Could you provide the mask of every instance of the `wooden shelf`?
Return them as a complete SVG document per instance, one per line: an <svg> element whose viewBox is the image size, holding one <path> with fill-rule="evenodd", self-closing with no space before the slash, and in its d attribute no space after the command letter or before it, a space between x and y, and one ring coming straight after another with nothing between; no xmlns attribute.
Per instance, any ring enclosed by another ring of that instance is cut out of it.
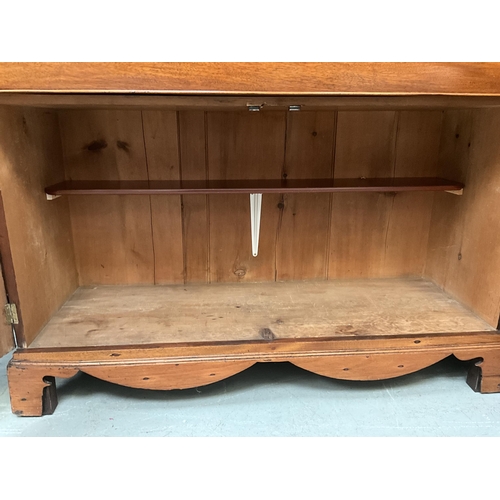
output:
<svg viewBox="0 0 500 500"><path fill-rule="evenodd" d="M72 195L174 195L197 194L272 193L370 192L440 191L460 191L464 187L463 183L440 178L420 177L418 178L402 178L332 179L269 180L228 180L190 181L66 181L50 186L45 189L46 194L51 196Z"/></svg>
<svg viewBox="0 0 500 500"><path fill-rule="evenodd" d="M47 348L87 346L126 345L189 342L244 341L308 338L394 336L409 334L434 334L495 331L489 325L427 280L419 278L345 280L253 283L219 283L207 285L145 285L80 287L51 319L30 347Z"/></svg>

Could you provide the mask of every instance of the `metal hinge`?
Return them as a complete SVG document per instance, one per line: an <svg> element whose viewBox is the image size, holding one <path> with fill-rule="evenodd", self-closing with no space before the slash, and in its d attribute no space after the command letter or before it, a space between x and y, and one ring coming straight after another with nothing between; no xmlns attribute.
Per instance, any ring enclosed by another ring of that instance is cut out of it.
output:
<svg viewBox="0 0 500 500"><path fill-rule="evenodd" d="M17 312L17 308L15 304L6 304L5 307L5 312L6 320L7 324L15 324L15 325L19 324L18 314Z"/></svg>

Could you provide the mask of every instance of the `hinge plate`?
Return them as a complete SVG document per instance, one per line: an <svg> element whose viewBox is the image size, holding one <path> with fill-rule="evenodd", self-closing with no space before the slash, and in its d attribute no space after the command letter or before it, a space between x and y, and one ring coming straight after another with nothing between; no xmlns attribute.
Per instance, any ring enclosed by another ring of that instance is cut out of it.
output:
<svg viewBox="0 0 500 500"><path fill-rule="evenodd" d="M19 324L18 314L17 312L17 308L15 304L6 304L5 307L5 312L6 320L7 324L15 324L15 325Z"/></svg>

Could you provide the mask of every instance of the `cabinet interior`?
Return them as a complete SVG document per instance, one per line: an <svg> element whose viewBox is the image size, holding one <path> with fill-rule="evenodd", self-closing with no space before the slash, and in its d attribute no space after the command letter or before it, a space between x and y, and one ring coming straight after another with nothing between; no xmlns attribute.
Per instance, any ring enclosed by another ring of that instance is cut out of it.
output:
<svg viewBox="0 0 500 500"><path fill-rule="evenodd" d="M189 106L178 105L179 98L132 97L116 105L107 96L92 96L92 106L84 97L50 104L31 100L24 106L17 95L15 103L0 107L0 178L5 230L1 232L2 263L9 293L18 303L21 324L16 329L19 345L34 347L59 347L173 342L240 341L287 338L491 331L497 329L500 310L500 110L495 104L476 106L473 98L462 108L441 97L437 104L418 107L418 99L381 102L375 97L343 107L342 100L317 100L290 112L291 97L253 113L239 102L191 98ZM252 256L249 191L263 192L258 256ZM47 200L46 190L59 184L58 199ZM70 192L74 181L86 181L79 187L88 193ZM247 191L229 192L227 188L244 185ZM326 192L335 186L349 186L350 190ZM113 194L98 192L111 186ZM301 186L301 192L294 192L288 187ZM140 187L142 194L129 194Z"/></svg>

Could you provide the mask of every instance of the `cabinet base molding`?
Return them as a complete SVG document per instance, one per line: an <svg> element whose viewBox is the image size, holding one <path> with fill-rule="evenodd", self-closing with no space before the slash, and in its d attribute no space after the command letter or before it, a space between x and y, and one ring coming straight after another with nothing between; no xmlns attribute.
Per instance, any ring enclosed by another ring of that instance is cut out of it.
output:
<svg viewBox="0 0 500 500"><path fill-rule="evenodd" d="M300 339L236 342L220 342L189 344L167 344L86 348L22 349L15 352L8 368L8 374L12 411L19 416L39 416L53 413L57 405L55 378L69 378L80 372L120 385L142 389L165 390L195 388L219 381L243 371L258 362L289 362L308 371L331 378L356 381L381 380L393 378L415 372L432 365L452 355L463 361L474 361L466 382L476 391L484 393L500 392L500 331L476 333L391 336L387 337Z"/></svg>

